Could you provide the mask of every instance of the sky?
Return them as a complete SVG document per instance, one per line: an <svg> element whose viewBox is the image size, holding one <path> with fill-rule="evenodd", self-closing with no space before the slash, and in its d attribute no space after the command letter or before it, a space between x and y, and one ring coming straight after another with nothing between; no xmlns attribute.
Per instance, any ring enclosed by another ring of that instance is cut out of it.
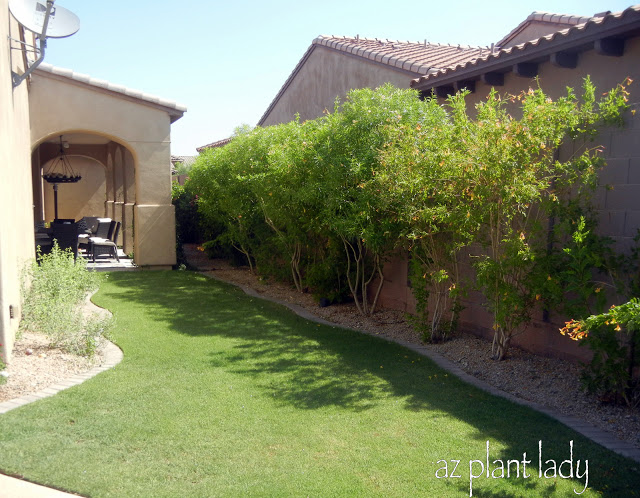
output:
<svg viewBox="0 0 640 498"><path fill-rule="evenodd" d="M176 155L197 155L196 147L229 137L237 126L246 124L254 127L317 35L354 36L484 46L497 42L533 12L538 11L589 16L604 11L618 12L634 4L615 0L462 0L443 2L392 2L388 0L238 0L232 1L206 0L56 0L56 4L75 13L80 18L80 30L69 38L49 39L44 62L164 98L188 107L182 119L173 123L171 131L171 154Z"/></svg>

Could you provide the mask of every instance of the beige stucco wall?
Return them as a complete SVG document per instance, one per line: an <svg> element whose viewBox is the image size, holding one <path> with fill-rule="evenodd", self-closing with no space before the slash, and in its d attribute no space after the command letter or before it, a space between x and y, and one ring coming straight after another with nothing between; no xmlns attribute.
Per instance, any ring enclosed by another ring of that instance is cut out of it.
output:
<svg viewBox="0 0 640 498"><path fill-rule="evenodd" d="M23 70L20 51L10 51L8 37L19 38L17 25L10 16L8 10L8 0L0 0L0 168L4 177L0 184L0 340L2 351L9 359L20 317L20 273L27 260L34 257L30 145L27 81L13 90L11 81L11 68ZM10 305L14 308L15 318L11 319L9 313Z"/></svg>
<svg viewBox="0 0 640 498"><path fill-rule="evenodd" d="M402 88L408 88L411 80L417 75L403 71L396 70L388 66L359 58L322 46L316 45L267 116L261 124L265 126L288 122L294 119L296 113L299 113L301 120L313 119L322 115L324 109L333 110L336 97L342 98L349 90L368 87L373 88L389 83Z"/></svg>
<svg viewBox="0 0 640 498"><path fill-rule="evenodd" d="M532 21L518 33L508 42L500 46L500 48L506 48L537 39L552 33L556 32L559 28L558 24L554 23L539 21Z"/></svg>
<svg viewBox="0 0 640 498"><path fill-rule="evenodd" d="M31 116L31 142L33 147L54 136L67 133L91 133L110 138L114 146L108 151L106 188L108 193L106 215L124 222L126 230L133 231L135 226L135 248L124 248L134 250L136 265L169 266L176 263L175 244L175 221L172 217L170 169L165 166L170 163L170 117L166 111L138 100L46 72L35 71L29 97ZM145 205L145 216L137 217L134 204ZM164 223L155 223L154 216L155 212ZM124 162L134 166L127 171L123 166ZM153 223L153 230L148 229Z"/></svg>
<svg viewBox="0 0 640 498"><path fill-rule="evenodd" d="M82 176L81 184L60 184L58 188L58 212L59 218L73 219L77 220L85 216L105 216L106 184L106 168L98 162L92 159L72 156L68 159L75 172ZM54 218L54 203L53 186L44 182L45 220L51 222ZM45 170L50 161L44 165Z"/></svg>

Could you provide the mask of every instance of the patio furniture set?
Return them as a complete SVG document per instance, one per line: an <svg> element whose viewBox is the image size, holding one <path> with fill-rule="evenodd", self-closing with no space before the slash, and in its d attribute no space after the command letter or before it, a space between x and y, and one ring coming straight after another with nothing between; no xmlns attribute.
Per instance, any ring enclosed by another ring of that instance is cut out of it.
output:
<svg viewBox="0 0 640 498"><path fill-rule="evenodd" d="M95 263L100 256L109 256L119 261L117 242L122 223L109 218L85 217L78 221L71 219L57 219L50 223L50 227L46 227L44 223L37 223L35 229L35 238L36 248L40 247L40 253L45 254L50 252L55 239L62 250L70 248L74 255L74 260L79 254L90 259Z"/></svg>

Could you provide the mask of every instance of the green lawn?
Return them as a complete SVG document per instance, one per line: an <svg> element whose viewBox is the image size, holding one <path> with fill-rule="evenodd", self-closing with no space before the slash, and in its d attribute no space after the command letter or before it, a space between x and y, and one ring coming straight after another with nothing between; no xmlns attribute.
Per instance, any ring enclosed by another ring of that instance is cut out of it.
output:
<svg viewBox="0 0 640 498"><path fill-rule="evenodd" d="M473 474L480 474L486 461L487 440L490 446L490 475L473 479L473 497L572 496L584 488L585 479L552 478L551 466L569 459L573 440L573 471L579 459L581 477L588 459L588 490L581 496L638 496L640 465L611 453L543 415L470 387L415 353L397 345L351 331L309 323L277 305L245 296L241 291L189 272L129 272L112 274L93 300L116 315L115 341L124 350L124 360L117 367L60 394L0 416L0 470L44 484L90 496L244 496L429 496L470 496L470 460ZM512 462L510 478L500 478L499 461L520 460L520 478ZM542 466L548 477L538 474L538 441L542 441ZM522 459L525 452L527 478L523 477ZM559 469L567 476L571 465L567 463ZM453 477L454 460L461 460ZM447 478L442 460L448 461Z"/></svg>

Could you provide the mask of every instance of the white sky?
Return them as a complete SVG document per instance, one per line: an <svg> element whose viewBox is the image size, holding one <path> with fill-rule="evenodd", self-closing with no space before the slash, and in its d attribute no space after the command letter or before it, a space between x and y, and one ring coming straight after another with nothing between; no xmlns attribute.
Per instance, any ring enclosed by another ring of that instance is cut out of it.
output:
<svg viewBox="0 0 640 498"><path fill-rule="evenodd" d="M394 2L379 0L262 0L209 1L203 0L57 0L56 4L73 12L80 18L81 30L67 39L49 39L45 62L172 100L189 108L183 118L172 125L172 155L196 155L196 147L228 137L240 124L255 125L316 36L326 34L419 41L487 46L503 37L534 11L587 15L609 10L615 12L628 8L632 3L615 0L461 0L445 2Z"/></svg>

